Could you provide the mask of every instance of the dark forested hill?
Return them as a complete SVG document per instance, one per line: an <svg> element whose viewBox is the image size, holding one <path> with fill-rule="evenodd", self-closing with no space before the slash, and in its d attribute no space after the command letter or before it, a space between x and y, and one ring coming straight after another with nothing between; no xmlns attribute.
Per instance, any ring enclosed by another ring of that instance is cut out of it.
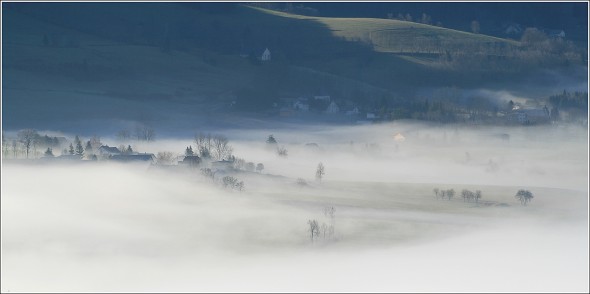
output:
<svg viewBox="0 0 590 294"><path fill-rule="evenodd" d="M377 101L410 101L424 88L451 87L501 87L517 84L533 72L586 65L586 50L565 39L550 38L541 31L530 31L526 38L514 40L485 34L483 19L481 32L473 32L407 20L361 17L333 17L309 16L318 13L308 6L274 10L261 8L267 4L248 5L237 3L81 3L13 2L2 4L2 56L3 102L2 117L4 126L17 128L58 119L65 125L63 113L68 112L67 119L132 121L142 119L169 119L169 111L174 111L176 116L210 116L228 109L264 113L286 97L327 94L340 101L352 102L362 107L373 107ZM349 4L308 3L324 14L344 15ZM273 60L261 61L261 54L268 47ZM359 8L357 16L368 13Z"/></svg>

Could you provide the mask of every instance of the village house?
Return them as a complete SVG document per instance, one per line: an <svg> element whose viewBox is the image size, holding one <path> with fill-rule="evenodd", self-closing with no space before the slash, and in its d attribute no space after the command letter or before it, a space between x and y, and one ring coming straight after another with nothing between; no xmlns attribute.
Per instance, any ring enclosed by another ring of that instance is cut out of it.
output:
<svg viewBox="0 0 590 294"><path fill-rule="evenodd" d="M297 98L297 99L293 104L293 108L298 111L304 112L308 112L310 107L309 102L308 104L308 99L303 97L299 97L301 98Z"/></svg>
<svg viewBox="0 0 590 294"><path fill-rule="evenodd" d="M98 148L98 155L100 155L102 157L108 157L121 154L121 151L116 147L109 147L108 145L104 145Z"/></svg>
<svg viewBox="0 0 590 294"><path fill-rule="evenodd" d="M265 48L265 49L260 58L261 61L270 61L271 59L271 54L268 48Z"/></svg>
<svg viewBox="0 0 590 294"><path fill-rule="evenodd" d="M113 161L118 162L126 162L124 163L132 162L136 162L153 164L156 162L156 158L154 154L148 153L140 153L138 154L119 154L113 155L109 158Z"/></svg>
<svg viewBox="0 0 590 294"><path fill-rule="evenodd" d="M340 112L340 109L338 105L333 101L327 107L325 112L329 114L334 114Z"/></svg>
<svg viewBox="0 0 590 294"><path fill-rule="evenodd" d="M507 116L508 121L513 123L526 124L535 124L546 123L550 122L550 114L546 106L541 109L535 108L529 109L521 108L517 108L510 112Z"/></svg>

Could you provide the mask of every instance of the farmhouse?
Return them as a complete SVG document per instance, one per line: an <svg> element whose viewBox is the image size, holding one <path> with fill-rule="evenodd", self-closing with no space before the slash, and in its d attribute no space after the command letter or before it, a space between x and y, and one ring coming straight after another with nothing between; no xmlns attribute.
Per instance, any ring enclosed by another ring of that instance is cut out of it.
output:
<svg viewBox="0 0 590 294"><path fill-rule="evenodd" d="M108 145L104 145L100 147L99 146L98 153L99 155L104 157L107 156L107 157L110 156L117 155L121 154L121 151L116 147L109 147Z"/></svg>

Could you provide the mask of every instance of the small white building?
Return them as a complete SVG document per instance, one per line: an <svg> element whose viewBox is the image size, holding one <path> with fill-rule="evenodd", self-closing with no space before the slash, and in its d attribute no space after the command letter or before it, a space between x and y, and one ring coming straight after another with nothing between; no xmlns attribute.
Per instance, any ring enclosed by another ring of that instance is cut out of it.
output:
<svg viewBox="0 0 590 294"><path fill-rule="evenodd" d="M305 112L309 111L309 104L303 102L298 100L294 103L293 108L299 111Z"/></svg>
<svg viewBox="0 0 590 294"><path fill-rule="evenodd" d="M265 49L261 56L261 60L264 61L270 61L271 59L271 53L268 48L265 48Z"/></svg>
<svg viewBox="0 0 590 294"><path fill-rule="evenodd" d="M333 101L327 106L326 113L335 114L333 113L338 113L340 110L339 106Z"/></svg>
<svg viewBox="0 0 590 294"><path fill-rule="evenodd" d="M360 113L357 107L355 107L351 110L346 111L346 113L345 114L349 116L356 115L358 115Z"/></svg>

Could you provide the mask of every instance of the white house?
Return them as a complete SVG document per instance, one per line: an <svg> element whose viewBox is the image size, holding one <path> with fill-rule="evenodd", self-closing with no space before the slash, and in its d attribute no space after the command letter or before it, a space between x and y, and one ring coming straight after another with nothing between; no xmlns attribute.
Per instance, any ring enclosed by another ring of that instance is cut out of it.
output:
<svg viewBox="0 0 590 294"><path fill-rule="evenodd" d="M338 113L340 110L339 106L333 101L327 106L326 113Z"/></svg>
<svg viewBox="0 0 590 294"><path fill-rule="evenodd" d="M265 48L265 51L262 53L261 58L262 61L270 61L271 59L271 54L268 48Z"/></svg>
<svg viewBox="0 0 590 294"><path fill-rule="evenodd" d="M357 107L355 107L351 110L346 111L346 113L345 114L350 116L354 115L358 115L360 113Z"/></svg>
<svg viewBox="0 0 590 294"><path fill-rule="evenodd" d="M305 103L302 101L299 100L294 103L293 108L299 111L305 112L309 111L309 104Z"/></svg>

